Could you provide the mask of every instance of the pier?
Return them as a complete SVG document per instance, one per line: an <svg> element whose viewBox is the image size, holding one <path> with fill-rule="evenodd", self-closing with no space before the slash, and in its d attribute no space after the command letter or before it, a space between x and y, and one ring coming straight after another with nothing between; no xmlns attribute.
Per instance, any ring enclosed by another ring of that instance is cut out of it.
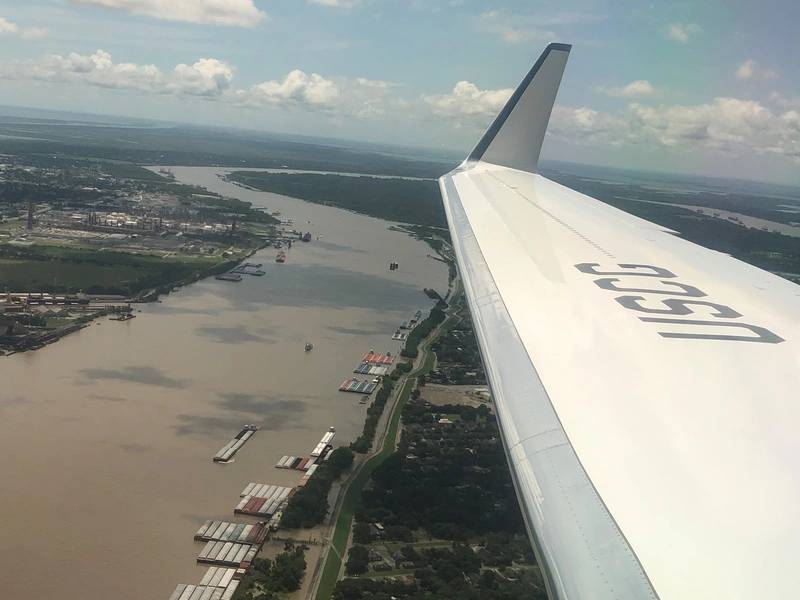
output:
<svg viewBox="0 0 800 600"><path fill-rule="evenodd" d="M213 458L214 462L224 463L230 461L233 457L258 429L259 428L255 425L250 424L243 427L243 428L236 437L227 444L221 448Z"/></svg>

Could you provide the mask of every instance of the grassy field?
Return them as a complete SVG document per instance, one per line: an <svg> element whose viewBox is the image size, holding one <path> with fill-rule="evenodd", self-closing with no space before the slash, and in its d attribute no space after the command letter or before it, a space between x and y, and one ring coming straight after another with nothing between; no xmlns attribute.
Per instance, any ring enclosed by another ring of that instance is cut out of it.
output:
<svg viewBox="0 0 800 600"><path fill-rule="evenodd" d="M143 290L180 281L206 272L217 264L218 260L190 257L182 257L178 259L167 259L156 256L42 245L22 248L6 246L0 246L0 280L4 289L10 291L79 292L130 295Z"/></svg>

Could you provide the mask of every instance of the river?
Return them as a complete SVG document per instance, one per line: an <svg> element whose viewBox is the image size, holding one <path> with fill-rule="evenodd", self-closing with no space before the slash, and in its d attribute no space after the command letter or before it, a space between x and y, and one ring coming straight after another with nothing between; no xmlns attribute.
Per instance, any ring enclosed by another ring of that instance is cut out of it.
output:
<svg viewBox="0 0 800 600"><path fill-rule="evenodd" d="M346 444L360 433L366 411L356 395L336 391L366 350L400 351L390 337L399 322L432 305L421 288L447 289L447 266L426 256L431 249L377 219L267 193L246 190L218 178L221 168L171 167L178 180L274 209L319 240L294 244L284 265L275 264L273 248L258 252L250 261L263 263L264 277L247 277L240 283L204 280L163 298L163 302L142 305L137 318L125 323L102 320L41 350L0 358L0 451L4 457L0 495L0 587L3 599L109 600L167 599L177 583L198 583L205 569L194 562L203 544L193 541L193 534L206 519L235 520L232 512L247 482L293 485L300 474L272 467L283 454L307 455L329 426L337 427L336 444ZM262 427L228 465L213 464L210 458L248 422ZM389 260L400 262L399 271L388 272ZM303 352L306 340L314 343L313 352Z"/></svg>

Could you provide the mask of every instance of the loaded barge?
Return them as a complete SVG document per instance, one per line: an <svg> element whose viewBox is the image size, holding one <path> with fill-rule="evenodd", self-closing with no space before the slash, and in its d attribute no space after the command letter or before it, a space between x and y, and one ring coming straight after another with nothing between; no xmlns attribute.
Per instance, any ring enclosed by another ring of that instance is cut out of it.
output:
<svg viewBox="0 0 800 600"><path fill-rule="evenodd" d="M224 463L229 462L238 451L252 436L259 428L257 425L249 424L244 426L240 432L227 444L221 448L213 458L213 462Z"/></svg>
<svg viewBox="0 0 800 600"><path fill-rule="evenodd" d="M338 389L343 392L347 392L365 394L371 394L377 386L377 384L366 380L361 381L355 378L351 378L342 382Z"/></svg>
<svg viewBox="0 0 800 600"><path fill-rule="evenodd" d="M332 447L331 443L336 435L336 431L334 427L330 427L328 431L323 436L320 441L311 453L310 456L313 458L318 458L326 453Z"/></svg>
<svg viewBox="0 0 800 600"><path fill-rule="evenodd" d="M260 522L254 525L239 523L234 523L212 520L208 520L204 524L195 534L194 539L198 541L219 541L255 545L260 546L266 540L269 530L266 522Z"/></svg>
<svg viewBox="0 0 800 600"><path fill-rule="evenodd" d="M197 559L197 563L203 563L226 566L238 567L243 563L251 563L259 551L259 547L254 545L229 542L215 541L207 542Z"/></svg>
<svg viewBox="0 0 800 600"><path fill-rule="evenodd" d="M261 517L266 516L272 516L287 499L292 492L292 488L266 484L250 483L244 489L241 494L241 500L234 509L234 513Z"/></svg>

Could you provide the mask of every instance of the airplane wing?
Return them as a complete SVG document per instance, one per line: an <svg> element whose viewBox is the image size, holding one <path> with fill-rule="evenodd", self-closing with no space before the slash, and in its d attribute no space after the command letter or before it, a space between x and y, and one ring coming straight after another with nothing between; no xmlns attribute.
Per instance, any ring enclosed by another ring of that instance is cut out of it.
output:
<svg viewBox="0 0 800 600"><path fill-rule="evenodd" d="M570 46L551 43L465 162L439 180L449 225L518 497L551 597L572 600L704 599L797 598L800 576L800 397L800 286L735 259L681 239L674 233L537 175L539 153Z"/></svg>

